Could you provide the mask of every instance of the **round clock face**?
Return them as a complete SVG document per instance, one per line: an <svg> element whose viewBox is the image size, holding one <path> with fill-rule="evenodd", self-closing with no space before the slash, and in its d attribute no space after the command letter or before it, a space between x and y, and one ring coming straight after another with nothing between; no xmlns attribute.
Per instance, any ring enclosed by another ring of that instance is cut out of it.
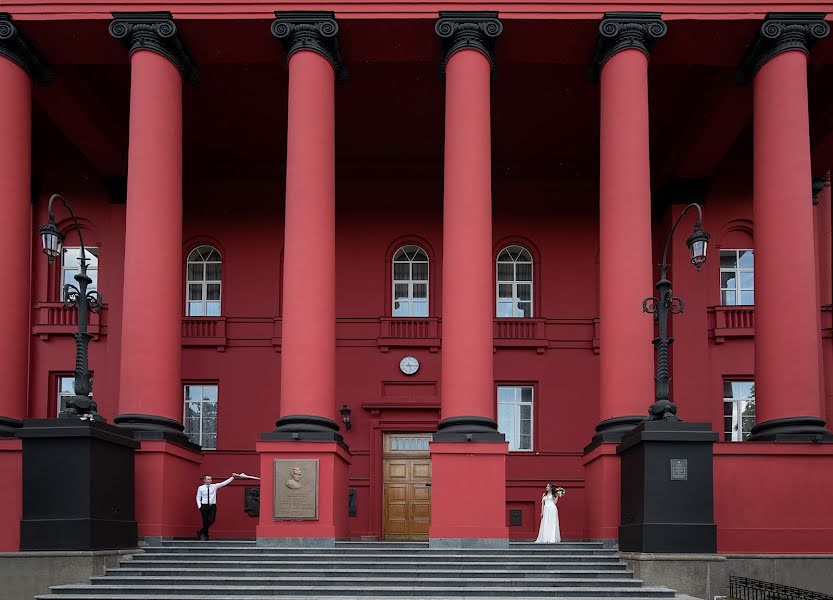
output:
<svg viewBox="0 0 833 600"><path fill-rule="evenodd" d="M400 369L404 374L409 375L415 374L419 368L419 362L415 357L411 356L404 356L401 360L399 365Z"/></svg>

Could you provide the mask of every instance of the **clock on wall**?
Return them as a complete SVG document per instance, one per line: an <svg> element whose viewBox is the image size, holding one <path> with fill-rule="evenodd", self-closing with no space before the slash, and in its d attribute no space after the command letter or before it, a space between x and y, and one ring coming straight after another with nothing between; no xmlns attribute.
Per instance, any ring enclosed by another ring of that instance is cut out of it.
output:
<svg viewBox="0 0 833 600"><path fill-rule="evenodd" d="M411 356L405 356L400 360L399 367L402 372L407 375L413 375L418 371L419 367L419 361L415 357Z"/></svg>

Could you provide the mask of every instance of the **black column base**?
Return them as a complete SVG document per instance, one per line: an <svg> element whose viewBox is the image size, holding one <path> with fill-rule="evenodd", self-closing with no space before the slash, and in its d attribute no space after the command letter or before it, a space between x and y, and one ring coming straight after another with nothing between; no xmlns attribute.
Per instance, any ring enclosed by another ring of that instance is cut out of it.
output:
<svg viewBox="0 0 833 600"><path fill-rule="evenodd" d="M771 420L758 424L753 427L749 441L803 442L833 442L833 434L825 427L825 422L822 418L807 416L798 416Z"/></svg>
<svg viewBox="0 0 833 600"><path fill-rule="evenodd" d="M472 416L460 416L442 420L438 425L438 431L433 436L433 441L444 442L505 442L505 436L497 430L497 425L495 421L486 417Z"/></svg>
<svg viewBox="0 0 833 600"><path fill-rule="evenodd" d="M100 550L138 547L135 508L134 451L139 445L130 434L114 426L94 421L75 419L27 419L17 433L22 440L23 484L23 517L21 521L21 550Z"/></svg>
<svg viewBox="0 0 833 600"><path fill-rule="evenodd" d="M710 423L689 423L668 419L642 422L625 436L616 451L621 457L621 521L619 529L619 547L621 551L648 553L716 553L716 530L713 507L713 443L718 441L718 433L711 431Z"/></svg>
<svg viewBox="0 0 833 600"><path fill-rule="evenodd" d="M275 431L261 434L261 439L266 440L326 441L339 443L346 448L339 430L339 425L334 421L325 417L310 415L291 415L280 418L276 423Z"/></svg>
<svg viewBox="0 0 833 600"><path fill-rule="evenodd" d="M184 426L175 420L155 415L139 414L121 414L114 419L114 423L121 429L130 434L137 440L164 440L178 445L193 451L200 452L202 447L193 443L184 432Z"/></svg>
<svg viewBox="0 0 833 600"><path fill-rule="evenodd" d="M625 435L649 417L642 415L630 415L607 419L602 421L595 427L596 433L589 444L584 449L585 454L591 451L602 443L619 443Z"/></svg>
<svg viewBox="0 0 833 600"><path fill-rule="evenodd" d="M0 437L14 437L17 430L23 425L23 421L7 417L0 416Z"/></svg>

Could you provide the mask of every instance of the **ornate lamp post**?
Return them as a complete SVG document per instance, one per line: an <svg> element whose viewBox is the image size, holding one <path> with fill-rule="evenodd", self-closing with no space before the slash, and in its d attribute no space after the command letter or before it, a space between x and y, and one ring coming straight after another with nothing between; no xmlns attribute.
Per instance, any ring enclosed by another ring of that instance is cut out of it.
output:
<svg viewBox="0 0 833 600"><path fill-rule="evenodd" d="M670 281L667 277L670 266L667 261L668 250L675 231L682 219L691 208L696 208L698 215L693 234L685 241L691 252L691 262L699 272L706 259L707 246L710 235L702 230L702 210L698 203L690 203L681 213L674 224L667 238L660 268L660 278L656 285L658 296L646 298L643 302L643 312L654 314L658 324L658 337L653 340L657 353L657 362L655 380L655 402L649 409L649 420L681 420L676 416L677 406L669 399L670 391L670 379L668 349L674 338L668 338L668 315L683 313L683 301L672 293Z"/></svg>
<svg viewBox="0 0 833 600"><path fill-rule="evenodd" d="M88 287L92 280L87 274L87 257L80 226L70 206L62 196L55 194L50 197L48 208L49 223L39 227L43 251L51 264L55 257L61 256L64 233L57 227L52 208L53 202L57 199L61 200L69 213L78 234L81 249L80 272L74 276L78 286L65 284L62 291L62 296L65 307L76 307L78 316L78 330L75 335L76 343L76 366L74 372L74 389L75 395L69 398L65 408L59 416L65 418L77 417L83 420L105 421L98 412L96 404L90 397L91 385L88 363L88 346L92 336L87 330L89 312L99 313L101 305L101 296L98 291L88 291Z"/></svg>

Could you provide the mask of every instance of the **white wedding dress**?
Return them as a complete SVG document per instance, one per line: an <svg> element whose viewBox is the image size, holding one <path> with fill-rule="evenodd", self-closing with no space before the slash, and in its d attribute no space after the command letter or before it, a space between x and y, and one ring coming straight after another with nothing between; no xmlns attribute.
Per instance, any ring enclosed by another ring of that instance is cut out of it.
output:
<svg viewBox="0 0 833 600"><path fill-rule="evenodd" d="M561 542L560 530L558 513L555 501L551 493L547 493L543 499L543 512L538 537L534 543L557 543Z"/></svg>

